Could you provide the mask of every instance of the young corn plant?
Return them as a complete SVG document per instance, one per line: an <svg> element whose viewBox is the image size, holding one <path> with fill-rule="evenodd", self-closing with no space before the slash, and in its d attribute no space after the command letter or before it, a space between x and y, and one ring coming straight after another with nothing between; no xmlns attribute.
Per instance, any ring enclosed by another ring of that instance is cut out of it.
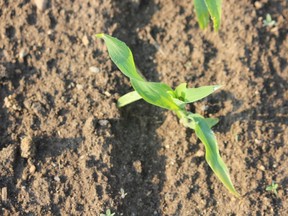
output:
<svg viewBox="0 0 288 216"><path fill-rule="evenodd" d="M214 30L217 31L219 30L221 21L221 4L222 0L194 0L195 10L196 10L196 14L200 28L203 29L204 29L208 26L209 22L210 15L213 22Z"/></svg>
<svg viewBox="0 0 288 216"><path fill-rule="evenodd" d="M197 101L209 95L222 86L219 85L205 86L197 88L187 88L187 83L182 83L174 90L164 83L152 82L147 81L137 70L134 61L132 53L128 46L123 42L104 33L95 35L99 38L104 39L110 57L123 74L128 77L135 91L130 92L119 98L117 103L118 107L122 107L138 100L143 99L150 104L173 111L177 115L184 126L195 130L197 137L201 140L205 147L206 153L205 159L215 174L229 191L233 194L238 197L239 195L232 184L227 167L220 156L216 138L211 128L218 123L218 119L214 118L205 118L198 114L190 112L186 110L186 104Z"/></svg>
<svg viewBox="0 0 288 216"><path fill-rule="evenodd" d="M266 191L270 191L273 192L278 198L278 191L277 193L278 184L273 181L272 180L272 184L266 187Z"/></svg>
<svg viewBox="0 0 288 216"><path fill-rule="evenodd" d="M105 213L104 214L102 213L101 212L100 216L114 216L115 214L116 213L112 213L110 209L107 209Z"/></svg>
<svg viewBox="0 0 288 216"><path fill-rule="evenodd" d="M266 15L266 18L263 22L263 26L267 26L270 27L275 26L277 24L275 20L274 21L269 13Z"/></svg>

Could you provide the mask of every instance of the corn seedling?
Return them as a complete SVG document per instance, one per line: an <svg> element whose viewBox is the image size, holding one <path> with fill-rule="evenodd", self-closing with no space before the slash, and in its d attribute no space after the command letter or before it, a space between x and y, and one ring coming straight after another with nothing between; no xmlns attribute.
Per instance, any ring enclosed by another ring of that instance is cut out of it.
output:
<svg viewBox="0 0 288 216"><path fill-rule="evenodd" d="M116 213L111 213L111 210L109 209L105 211L107 212L103 214L102 212L100 215L101 216L114 216L115 214Z"/></svg>
<svg viewBox="0 0 288 216"><path fill-rule="evenodd" d="M127 193L126 194L123 188L121 188L119 194L120 192L120 197L123 199L126 197Z"/></svg>
<svg viewBox="0 0 288 216"><path fill-rule="evenodd" d="M221 21L221 0L194 0L195 10L196 10L196 14L200 28L203 29L204 29L208 26L209 22L209 17L210 15L213 22L214 30L217 31L219 30Z"/></svg>
<svg viewBox="0 0 288 216"><path fill-rule="evenodd" d="M205 86L197 88L187 88L187 84L185 83L180 84L175 90L163 83L153 82L148 82L137 70L134 61L132 53L128 46L123 42L115 38L105 34L97 34L96 37L104 39L110 57L123 74L129 77L131 84L135 91L130 92L119 98L117 104L119 108L138 100L143 99L150 104L173 111L179 118L181 123L185 126L195 130L197 137L201 140L205 147L206 153L206 160L213 171L220 180L229 191L236 196L239 196L234 187L230 179L228 169L220 156L216 138L211 128L218 123L218 119L214 118L205 118L198 114L192 113L186 110L186 104L197 101L209 95L221 87L220 85Z"/></svg>
<svg viewBox="0 0 288 216"><path fill-rule="evenodd" d="M266 191L270 191L273 192L277 197L278 195L277 191L278 185L279 184L277 184L273 181L272 180L272 184L266 187Z"/></svg>
<svg viewBox="0 0 288 216"><path fill-rule="evenodd" d="M263 21L263 26L266 26L271 27L275 25L276 25L276 21L272 20L272 18L270 14L269 13L266 15L266 19Z"/></svg>

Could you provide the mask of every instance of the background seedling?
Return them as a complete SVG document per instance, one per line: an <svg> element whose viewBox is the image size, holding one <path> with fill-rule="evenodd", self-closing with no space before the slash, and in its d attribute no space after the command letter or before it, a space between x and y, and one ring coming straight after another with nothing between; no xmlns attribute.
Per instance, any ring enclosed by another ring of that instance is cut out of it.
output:
<svg viewBox="0 0 288 216"><path fill-rule="evenodd" d="M120 98L117 104L119 108L135 101L142 99L151 104L173 111L178 117L183 125L192 129L195 130L197 137L201 140L205 147L206 153L205 159L215 174L229 191L236 196L239 196L232 183L229 174L228 169L220 156L216 138L211 128L218 123L218 119L214 118L205 118L201 115L190 112L186 110L186 104L194 102L204 98L212 93L221 87L220 85L209 86L205 86L197 88L187 88L187 84L185 83L180 84L175 90L163 83L153 82L149 82L140 74L138 72L135 65L132 53L128 46L123 42L115 38L105 34L98 34L97 37L104 39L105 42L108 49L109 55L114 63L115 63L122 73L129 77L131 84L135 91L128 93Z"/></svg>
<svg viewBox="0 0 288 216"><path fill-rule="evenodd" d="M115 214L116 213L111 213L111 210L109 209L105 211L107 212L103 214L102 212L100 215L101 216L114 216Z"/></svg>
<svg viewBox="0 0 288 216"><path fill-rule="evenodd" d="M269 13L266 15L266 19L263 21L263 26L266 26L271 27L275 25L276 25L276 21L272 20L272 18L270 14Z"/></svg>
<svg viewBox="0 0 288 216"><path fill-rule="evenodd" d="M204 29L208 26L209 22L209 16L211 16L212 22L213 20L214 30L217 31L218 31L220 27L221 19L221 0L194 0L195 10L196 10L196 14L200 28L203 29Z"/></svg>
<svg viewBox="0 0 288 216"><path fill-rule="evenodd" d="M120 197L123 199L126 197L127 193L126 194L123 188L121 188L119 194L120 192Z"/></svg>
<svg viewBox="0 0 288 216"><path fill-rule="evenodd" d="M272 184L266 187L266 191L270 191L273 192L277 197L278 195L277 191L278 185L279 184L277 184L273 181L272 180Z"/></svg>

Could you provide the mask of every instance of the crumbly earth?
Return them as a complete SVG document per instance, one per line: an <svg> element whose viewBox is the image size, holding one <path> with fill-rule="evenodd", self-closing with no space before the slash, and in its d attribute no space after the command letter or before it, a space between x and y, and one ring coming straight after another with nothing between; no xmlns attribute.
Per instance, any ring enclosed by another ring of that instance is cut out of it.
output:
<svg viewBox="0 0 288 216"><path fill-rule="evenodd" d="M70 1L50 0L44 12L37 9L32 0L1 0L0 5L0 206L0 215L98 215L109 209L117 215L172 215L179 216L202 215L288 215L288 147L288 3L284 0L237 1L231 0L223 1L222 25L219 33L214 33L211 25L206 31L200 30L195 18L193 0L122 0ZM126 42L132 48L137 66L149 80L164 82L174 87L183 82L187 82L189 87L216 84L224 84L223 88L207 98L190 106L191 110L201 114L220 118L220 122L214 129L222 156L227 165L236 188L242 196L239 200L229 193L215 176L205 161L205 149L192 131L183 127L172 113L140 101L118 110L115 100L132 89L127 79L123 76L109 58L106 48L101 40L95 39L94 33L108 33ZM277 23L276 27L265 27L262 22L268 12ZM273 181L278 182L278 196L264 189Z"/></svg>

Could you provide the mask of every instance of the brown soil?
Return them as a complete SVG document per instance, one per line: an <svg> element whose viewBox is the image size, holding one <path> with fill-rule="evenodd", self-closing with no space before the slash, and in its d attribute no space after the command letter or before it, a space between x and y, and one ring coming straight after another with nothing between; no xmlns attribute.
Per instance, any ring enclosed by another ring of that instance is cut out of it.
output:
<svg viewBox="0 0 288 216"><path fill-rule="evenodd" d="M37 9L32 0L0 0L0 186L1 190L0 215L97 215L109 208L118 215L274 215L288 215L288 148L288 4L286 0L260 1L261 5L252 1L223 1L223 22L219 33L214 33L212 27L204 32L200 30L196 21L192 0L145 0L49 1L48 8L42 12ZM112 63L102 41L96 40L93 35L102 32L110 34L126 42L132 48L137 66L149 80L164 82L174 87L182 82L187 82L189 86L225 84L223 89L205 99L190 106L191 110L207 116L220 117L220 122L215 130L222 156L229 168L233 182L242 196L240 200L232 196L217 179L205 161L203 145L197 140L193 131L184 128L172 113L140 101L119 110L115 104L117 98L132 89L129 82ZM277 27L264 27L262 19L269 12L277 23ZM278 197L265 189L273 180L279 184ZM127 196L119 194L122 187ZM88 69L94 65L94 72Z"/></svg>

